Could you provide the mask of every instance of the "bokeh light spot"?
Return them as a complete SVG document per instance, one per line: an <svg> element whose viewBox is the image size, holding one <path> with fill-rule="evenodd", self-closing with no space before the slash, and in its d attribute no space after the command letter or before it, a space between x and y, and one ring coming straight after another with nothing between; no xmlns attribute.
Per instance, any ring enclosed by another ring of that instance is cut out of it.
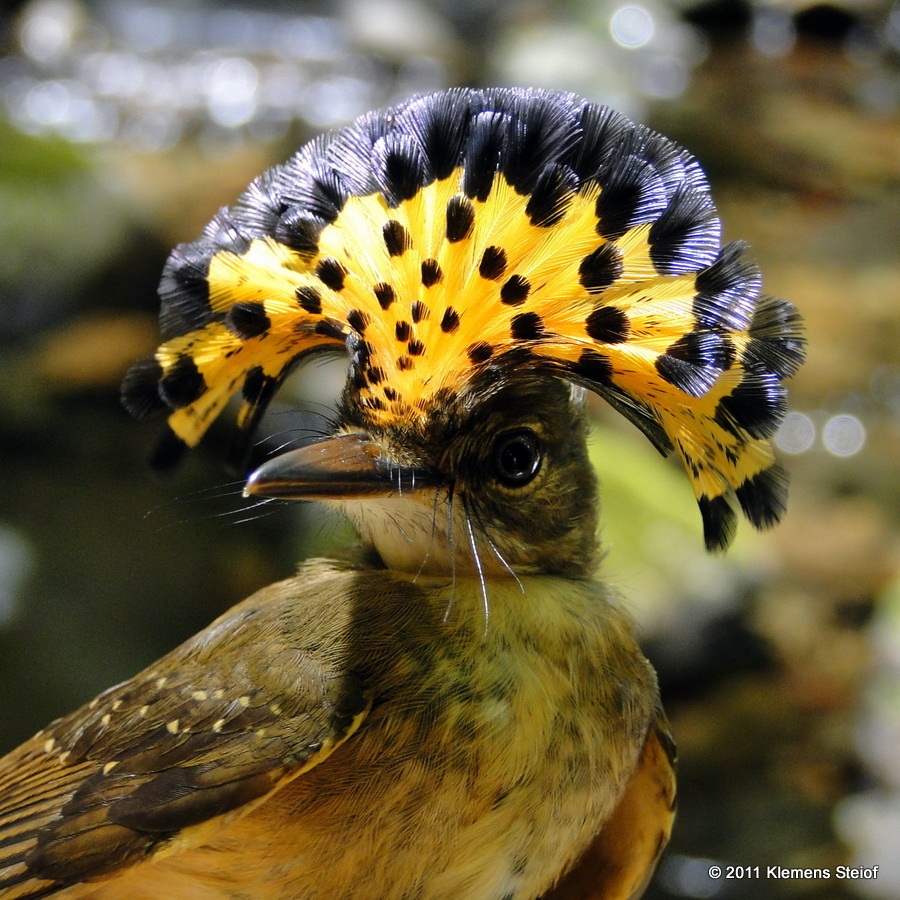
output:
<svg viewBox="0 0 900 900"><path fill-rule="evenodd" d="M785 418L775 436L775 443L780 450L791 455L797 455L808 451L814 443L816 432L814 424L810 417L800 412L789 412Z"/></svg>
<svg viewBox="0 0 900 900"><path fill-rule="evenodd" d="M642 47L649 43L653 36L655 27L653 17L647 9L638 5L626 5L618 8L614 11L610 19L610 32L615 42L624 47L632 49Z"/></svg>
<svg viewBox="0 0 900 900"><path fill-rule="evenodd" d="M827 452L839 457L847 457L852 456L859 452L865 444L866 436L865 428L862 423L857 417L847 414L841 414L832 417L826 422L822 432L822 440Z"/></svg>

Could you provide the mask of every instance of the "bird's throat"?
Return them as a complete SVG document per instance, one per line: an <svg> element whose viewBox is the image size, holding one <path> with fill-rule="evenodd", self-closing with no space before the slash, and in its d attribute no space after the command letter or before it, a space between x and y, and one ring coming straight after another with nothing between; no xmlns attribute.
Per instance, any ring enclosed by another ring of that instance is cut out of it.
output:
<svg viewBox="0 0 900 900"><path fill-rule="evenodd" d="M438 576L477 576L510 575L511 566L478 526L468 518L461 502L451 502L444 496L439 494L429 503L426 497L405 498L395 497L379 500L345 500L332 502L352 523L365 543L373 547L387 568L401 572Z"/></svg>

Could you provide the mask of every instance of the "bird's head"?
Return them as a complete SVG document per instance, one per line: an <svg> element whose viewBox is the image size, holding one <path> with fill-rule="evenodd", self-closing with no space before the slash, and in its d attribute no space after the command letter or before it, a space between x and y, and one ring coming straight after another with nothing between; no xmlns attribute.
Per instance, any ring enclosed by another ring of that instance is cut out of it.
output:
<svg viewBox="0 0 900 900"><path fill-rule="evenodd" d="M510 383L478 383L459 395L444 398L414 423L378 424L370 422L351 389L341 411L337 434L313 445L279 455L256 470L247 482L246 493L271 497L325 500L338 505L389 568L411 572L504 574L511 571L579 576L589 573L596 548L596 484L587 455L582 406L568 385L557 379L523 376Z"/></svg>
<svg viewBox="0 0 900 900"><path fill-rule="evenodd" d="M134 366L122 387L126 406L136 415L168 411L169 448L195 445L233 393L244 397L237 425L246 442L278 386L297 363L320 349L343 349L350 361L336 433L317 445L276 457L251 475L246 491L257 495L325 499L339 503L389 566L412 571L506 570L586 574L593 558L596 501L577 389L597 392L638 426L663 453L675 452L692 480L709 549L724 549L736 529L735 505L759 529L775 522L783 511L786 483L768 440L785 412L783 380L798 367L804 354L798 314L790 304L760 295L760 275L739 244L720 245L720 223L697 161L675 144L613 112L567 94L512 89L446 91L363 117L256 179L233 208L219 212L199 240L174 250L161 282L163 342L154 357Z"/></svg>

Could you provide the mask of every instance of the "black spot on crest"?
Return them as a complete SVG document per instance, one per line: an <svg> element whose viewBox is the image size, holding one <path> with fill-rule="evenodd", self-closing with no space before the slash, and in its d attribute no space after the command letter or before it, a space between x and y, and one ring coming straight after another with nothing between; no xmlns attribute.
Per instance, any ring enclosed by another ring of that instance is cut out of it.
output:
<svg viewBox="0 0 900 900"><path fill-rule="evenodd" d="M308 286L299 286L295 292L295 296L302 309L311 314L318 315L322 312L321 294L314 287Z"/></svg>
<svg viewBox="0 0 900 900"><path fill-rule="evenodd" d="M479 364L487 361L493 356L494 348L488 342L482 341L470 345L467 351L470 361L474 364Z"/></svg>
<svg viewBox="0 0 900 900"><path fill-rule="evenodd" d="M772 372L784 378L789 377L795 373L805 358L805 343L801 316L790 302L769 297L764 297L754 312L749 329L750 339L744 351L742 361L746 367L752 370Z"/></svg>
<svg viewBox="0 0 900 900"><path fill-rule="evenodd" d="M333 258L326 258L319 261L316 267L316 276L328 287L337 293L343 289L347 270L341 262Z"/></svg>
<svg viewBox="0 0 900 900"><path fill-rule="evenodd" d="M409 130L419 145L433 177L440 180L447 178L460 164L469 129L471 112L469 92L462 90L450 90L412 101L403 111L398 120L398 126Z"/></svg>
<svg viewBox="0 0 900 900"><path fill-rule="evenodd" d="M577 362L571 365L575 375L594 385L606 385L611 383L612 371L612 363L607 356L591 349L584 349Z"/></svg>
<svg viewBox="0 0 900 900"><path fill-rule="evenodd" d="M698 366L714 367L723 370L727 369L729 364L729 356L733 354L733 345L730 352L723 335L713 332L699 332L695 331L686 333L667 348L666 354L670 356Z"/></svg>
<svg viewBox="0 0 900 900"><path fill-rule="evenodd" d="M446 215L446 237L449 242L455 243L471 236L474 226L475 211L472 202L466 197L457 195L450 199L447 206Z"/></svg>
<svg viewBox="0 0 900 900"><path fill-rule="evenodd" d="M532 225L547 228L557 224L564 216L573 195L577 191L580 184L579 178L570 167L558 164L550 164L543 169L539 176L526 206L526 213Z"/></svg>
<svg viewBox="0 0 900 900"><path fill-rule="evenodd" d="M503 112L488 110L477 114L472 120L469 134L464 151L462 188L467 197L483 202L487 200L492 187L494 178L502 166L507 144L506 138L510 126L509 117Z"/></svg>
<svg viewBox="0 0 900 900"><path fill-rule="evenodd" d="M160 327L163 340L200 329L213 320L214 315L209 298L208 271L213 254L205 241L201 240L192 244L181 244L172 251L163 271L159 287L159 294L162 301L160 317Z"/></svg>
<svg viewBox="0 0 900 900"><path fill-rule="evenodd" d="M402 371L404 371L412 369L414 364L412 359L405 355L398 358L397 363L397 367Z"/></svg>
<svg viewBox="0 0 900 900"><path fill-rule="evenodd" d="M419 339L413 339L408 342L407 349L410 356L420 356L424 354L425 350L425 346Z"/></svg>
<svg viewBox="0 0 900 900"><path fill-rule="evenodd" d="M712 498L702 496L697 500L703 523L705 545L707 550L714 551L726 549L733 539L737 528L737 517L724 495Z"/></svg>
<svg viewBox="0 0 900 900"><path fill-rule="evenodd" d="M142 420L167 408L159 393L159 382L163 374L162 368L156 358L151 356L137 361L130 367L123 380L120 395L123 406L133 417Z"/></svg>
<svg viewBox="0 0 900 900"><path fill-rule="evenodd" d="M537 340L545 334L545 330L542 319L536 312L528 312L515 315L512 319L511 326L511 335L513 339L520 340Z"/></svg>
<svg viewBox="0 0 900 900"><path fill-rule="evenodd" d="M695 193L681 188L675 192L666 208L649 228L648 241L651 260L656 270L665 275L679 275L697 271L712 264L718 252L719 224L709 196L704 193Z"/></svg>
<svg viewBox="0 0 900 900"><path fill-rule="evenodd" d="M369 322L369 316L365 313L357 309L352 309L347 314L347 321L351 328L359 334L363 334Z"/></svg>
<svg viewBox="0 0 900 900"><path fill-rule="evenodd" d="M612 243L604 243L583 259L579 267L579 281L590 294L601 293L620 277L623 271L622 254Z"/></svg>
<svg viewBox="0 0 900 900"><path fill-rule="evenodd" d="M519 91L510 96L505 105L509 111L509 120L506 130L506 146L501 158L501 170L508 181L520 195L536 193L543 173L548 165L565 156L580 138L572 105L540 93Z"/></svg>
<svg viewBox="0 0 900 900"><path fill-rule="evenodd" d="M426 288L431 287L441 281L443 277L443 273L436 259L430 258L423 261L421 265L421 279L422 283Z"/></svg>
<svg viewBox="0 0 900 900"><path fill-rule="evenodd" d="M655 367L660 376L666 381L692 397L700 397L707 393L715 383L722 371L716 367L702 366L682 359L668 353L664 353L659 355L655 361Z"/></svg>
<svg viewBox="0 0 900 900"><path fill-rule="evenodd" d="M229 330L242 340L247 340L264 335L271 326L271 322L262 303L258 302L239 302L232 305L225 316L224 323Z"/></svg>
<svg viewBox="0 0 900 900"><path fill-rule="evenodd" d="M396 322L395 330L396 340L403 342L409 340L412 330L410 323L403 320Z"/></svg>
<svg viewBox="0 0 900 900"><path fill-rule="evenodd" d="M725 334L720 335L721 341L721 368L725 371L729 370L734 363L736 356L736 350L734 342L730 336Z"/></svg>
<svg viewBox="0 0 900 900"><path fill-rule="evenodd" d="M315 161L302 189L301 195L304 205L316 216L328 223L334 222L342 210L348 196L346 187L343 183L340 174L333 168L323 162Z"/></svg>
<svg viewBox="0 0 900 900"><path fill-rule="evenodd" d="M445 311L441 321L441 328L444 333L453 333L458 329L460 320L459 315L452 307L448 307Z"/></svg>
<svg viewBox="0 0 900 900"><path fill-rule="evenodd" d="M515 306L524 303L528 296L531 288L530 282L524 277L515 273L507 280L501 288L500 295L501 301L505 304Z"/></svg>
<svg viewBox="0 0 900 900"><path fill-rule="evenodd" d="M786 412L785 389L778 376L772 373L747 373L737 387L728 395L722 397L718 402L715 417L716 421L724 420L732 422L755 438L763 438L771 436L776 431Z"/></svg>
<svg viewBox="0 0 900 900"><path fill-rule="evenodd" d="M624 153L612 160L609 168L601 178L601 191L595 203L595 213L598 219L595 231L608 240L617 240L632 227L654 221L666 207L667 201L664 184L657 170L636 152Z"/></svg>
<svg viewBox="0 0 900 900"><path fill-rule="evenodd" d="M160 380L159 385L161 396L170 408L175 409L186 407L198 399L207 389L205 381L192 358L187 355L180 355L175 362L165 373Z"/></svg>
<svg viewBox="0 0 900 900"><path fill-rule="evenodd" d="M254 366L246 374L241 391L243 398L249 403L254 405L267 402L274 393L278 385L278 379L267 376L261 366Z"/></svg>
<svg viewBox="0 0 900 900"><path fill-rule="evenodd" d="M627 340L630 330L630 325L628 317L622 310L612 306L601 306L591 312L585 323L588 335L597 341L609 344L621 343Z"/></svg>
<svg viewBox="0 0 900 900"><path fill-rule="evenodd" d="M757 303L761 284L761 277L757 266L745 257L746 245L742 242L732 242L723 247L712 264L696 274L695 281L696 294L693 303L693 313L699 327L742 331L748 328L753 310Z"/></svg>
<svg viewBox="0 0 900 900"><path fill-rule="evenodd" d="M770 527L778 522L786 509L787 491L787 475L779 465L773 465L743 482L735 491L736 496L745 515L754 527L761 530Z"/></svg>
<svg viewBox="0 0 900 900"><path fill-rule="evenodd" d="M726 431L742 442L746 441L747 434L740 425L726 409L718 403L713 418L716 423Z"/></svg>
<svg viewBox="0 0 900 900"><path fill-rule="evenodd" d="M389 206L396 207L402 202L411 199L423 187L430 183L433 179L428 166L419 146L412 136L394 130L375 142L372 152L372 161L373 173Z"/></svg>
<svg viewBox="0 0 900 900"><path fill-rule="evenodd" d="M410 235L406 228L397 220L391 219L384 224L382 231L383 237L389 256L394 257L402 255L412 244Z"/></svg>
<svg viewBox="0 0 900 900"><path fill-rule="evenodd" d="M323 319L316 323L314 331L317 334L329 337L342 342L346 337L342 324L332 319Z"/></svg>
<svg viewBox="0 0 900 900"><path fill-rule="evenodd" d="M585 102L577 114L577 125L581 138L569 156L568 162L582 181L599 178L608 168L610 161L623 153L623 148L629 146L627 139L635 133L635 127L633 123L611 108Z"/></svg>
<svg viewBox="0 0 900 900"><path fill-rule="evenodd" d="M369 382L374 385L381 383L385 377L385 371L380 367L374 366L369 369L367 374Z"/></svg>
<svg viewBox="0 0 900 900"><path fill-rule="evenodd" d="M386 310L391 306L395 299L395 293L392 286L383 282L377 284L373 287L373 291L379 303L381 309Z"/></svg>
<svg viewBox="0 0 900 900"><path fill-rule="evenodd" d="M488 280L497 280L502 277L506 270L507 262L506 252L500 247L492 245L486 248L482 256L479 266L479 274L484 278Z"/></svg>
<svg viewBox="0 0 900 900"><path fill-rule="evenodd" d="M322 230L328 223L323 219L313 215L304 207L292 207L281 216L274 229L274 234L276 241L306 256L314 255L317 251L319 238Z"/></svg>
<svg viewBox="0 0 900 900"><path fill-rule="evenodd" d="M390 386L386 386L383 390L384 395L389 401L393 402L397 400L398 394L396 390Z"/></svg>
<svg viewBox="0 0 900 900"><path fill-rule="evenodd" d="M734 354L733 344L721 334L712 332L689 332L674 342L656 361L656 369L665 380L692 396L699 397L706 393L716 381L720 373L730 367Z"/></svg>

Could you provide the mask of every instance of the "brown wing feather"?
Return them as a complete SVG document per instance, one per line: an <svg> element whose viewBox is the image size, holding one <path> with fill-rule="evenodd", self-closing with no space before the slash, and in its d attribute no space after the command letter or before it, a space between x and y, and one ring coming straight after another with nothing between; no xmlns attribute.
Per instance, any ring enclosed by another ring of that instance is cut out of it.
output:
<svg viewBox="0 0 900 900"><path fill-rule="evenodd" d="M297 647L297 625L291 618L298 591L296 580L267 587L225 615L203 632L131 680L109 690L77 712L58 720L0 762L0 897L37 898L78 882L103 876L152 851L184 829L240 807L249 808L283 783L320 762L358 727L371 702L362 680L339 669L340 657L319 646Z"/></svg>
<svg viewBox="0 0 900 900"><path fill-rule="evenodd" d="M614 813L578 863L543 900L635 900L644 893L671 833L676 807L676 750L665 716L661 712L650 729L636 768Z"/></svg>

